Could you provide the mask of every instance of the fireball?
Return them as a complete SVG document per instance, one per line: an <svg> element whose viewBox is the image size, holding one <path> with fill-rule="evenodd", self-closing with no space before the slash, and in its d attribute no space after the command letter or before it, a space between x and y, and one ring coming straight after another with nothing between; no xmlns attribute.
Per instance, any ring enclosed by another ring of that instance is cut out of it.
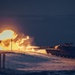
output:
<svg viewBox="0 0 75 75"><path fill-rule="evenodd" d="M22 52L20 51L25 52L31 53L30 52L42 53L46 53L45 48L44 50L40 50L38 45L38 47L36 46L32 46L33 39L28 36L23 35L25 34L20 34L20 35L15 32L12 30L4 30L4 31L0 33L0 50L13 50L14 52L18 51L16 52ZM39 50L35 50L35 48L37 49Z"/></svg>
<svg viewBox="0 0 75 75"><path fill-rule="evenodd" d="M19 37L22 36L17 34L12 30L4 30L4 31L0 33L0 50L19 50L23 49L31 44L29 36ZM26 44L25 45L25 43L26 43Z"/></svg>
<svg viewBox="0 0 75 75"><path fill-rule="evenodd" d="M15 31L10 30L6 30L1 33L0 34L0 40L3 40L12 39L16 38L17 35L13 32Z"/></svg>

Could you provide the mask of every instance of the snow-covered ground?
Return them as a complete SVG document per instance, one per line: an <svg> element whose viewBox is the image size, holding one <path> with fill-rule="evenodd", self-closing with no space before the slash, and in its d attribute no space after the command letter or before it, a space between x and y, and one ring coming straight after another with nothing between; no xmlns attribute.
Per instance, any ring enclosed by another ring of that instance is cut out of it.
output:
<svg viewBox="0 0 75 75"><path fill-rule="evenodd" d="M35 52L34 53L32 52L28 52L24 53L21 54L20 52L20 54L18 53L11 54L13 53L9 54L6 54L6 61L5 65L7 69L13 69L27 71L42 71L57 70L75 70L75 59L64 58L62 57L58 57L46 54L39 53Z"/></svg>

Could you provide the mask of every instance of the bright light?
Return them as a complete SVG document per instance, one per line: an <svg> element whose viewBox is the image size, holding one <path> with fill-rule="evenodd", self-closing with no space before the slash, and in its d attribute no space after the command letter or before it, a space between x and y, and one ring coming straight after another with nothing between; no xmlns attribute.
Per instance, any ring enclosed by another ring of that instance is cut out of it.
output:
<svg viewBox="0 0 75 75"><path fill-rule="evenodd" d="M39 46L32 46L32 43L33 39L28 36L24 36L23 34L23 37L20 33L20 35L16 34L17 33L12 30L4 30L4 31L0 33L0 50L11 50L16 51L16 50L20 52L20 51L29 52L35 52L42 53L46 53L46 51L44 50L40 50L39 51ZM36 50L37 48L38 50Z"/></svg>
<svg viewBox="0 0 75 75"><path fill-rule="evenodd" d="M16 36L12 30L6 30L1 33L0 34L0 40L4 40L11 39L15 38L17 35Z"/></svg>

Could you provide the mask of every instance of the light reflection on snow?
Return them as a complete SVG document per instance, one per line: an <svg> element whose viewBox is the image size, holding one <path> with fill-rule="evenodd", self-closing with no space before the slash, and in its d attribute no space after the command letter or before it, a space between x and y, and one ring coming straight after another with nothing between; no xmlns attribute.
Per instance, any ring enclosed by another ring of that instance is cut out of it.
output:
<svg viewBox="0 0 75 75"><path fill-rule="evenodd" d="M8 68L20 70L27 70L25 71L32 70L75 70L75 60L73 59L58 57L54 56L45 54L33 53L27 53L23 54L7 54L6 57L6 68Z"/></svg>

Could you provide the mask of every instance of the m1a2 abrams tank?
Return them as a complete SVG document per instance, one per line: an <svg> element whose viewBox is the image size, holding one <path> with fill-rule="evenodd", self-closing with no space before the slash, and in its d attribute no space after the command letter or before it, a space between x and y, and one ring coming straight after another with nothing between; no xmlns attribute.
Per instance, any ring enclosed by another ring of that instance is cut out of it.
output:
<svg viewBox="0 0 75 75"><path fill-rule="evenodd" d="M46 48L47 55L48 53L49 55L49 53L53 55L64 57L73 58L75 58L75 46L72 45L72 43L64 43L66 44L58 45L57 45L53 48Z"/></svg>

